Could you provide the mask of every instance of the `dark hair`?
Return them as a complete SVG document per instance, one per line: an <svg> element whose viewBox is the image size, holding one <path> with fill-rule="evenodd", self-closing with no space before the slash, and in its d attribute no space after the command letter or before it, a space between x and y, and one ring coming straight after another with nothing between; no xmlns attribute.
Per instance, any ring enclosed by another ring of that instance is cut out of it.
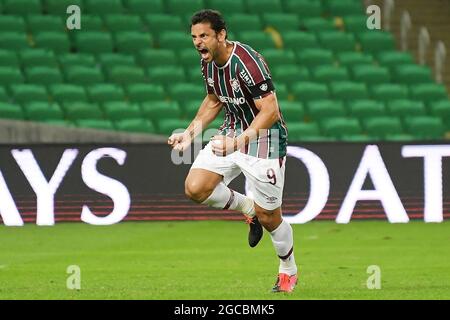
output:
<svg viewBox="0 0 450 320"><path fill-rule="evenodd" d="M200 11L199 11L194 14L191 19L191 26L192 26L199 23L205 23L209 22L211 26L212 29L217 33L218 33L223 30L227 31L226 23L221 14L219 11L209 9L205 9Z"/></svg>

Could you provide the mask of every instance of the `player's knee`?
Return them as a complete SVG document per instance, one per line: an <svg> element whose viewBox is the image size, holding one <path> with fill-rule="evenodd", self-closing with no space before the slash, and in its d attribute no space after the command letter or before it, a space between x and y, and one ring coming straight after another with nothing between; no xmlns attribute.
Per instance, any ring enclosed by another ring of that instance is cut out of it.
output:
<svg viewBox="0 0 450 320"><path fill-rule="evenodd" d="M274 230L278 226L281 221L276 213L272 211L267 210L260 208L256 208L256 214L261 225L269 232Z"/></svg>
<svg viewBox="0 0 450 320"><path fill-rule="evenodd" d="M185 195L190 199L198 203L200 203L204 201L208 196L208 190L206 190L205 186L198 182L194 180L186 180L185 185Z"/></svg>

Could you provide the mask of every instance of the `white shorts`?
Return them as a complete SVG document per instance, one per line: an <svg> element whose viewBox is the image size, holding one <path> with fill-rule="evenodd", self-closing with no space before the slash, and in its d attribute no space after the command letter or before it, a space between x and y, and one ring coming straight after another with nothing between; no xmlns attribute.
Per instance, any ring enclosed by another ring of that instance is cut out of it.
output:
<svg viewBox="0 0 450 320"><path fill-rule="evenodd" d="M233 153L224 157L216 156L212 151L210 142L201 150L190 169L204 169L218 174L223 176L223 182L227 185L242 172L246 178L247 184L247 195L253 199L257 205L267 210L273 210L281 206L284 183L285 165L285 157L278 159L263 159L247 155L239 151Z"/></svg>

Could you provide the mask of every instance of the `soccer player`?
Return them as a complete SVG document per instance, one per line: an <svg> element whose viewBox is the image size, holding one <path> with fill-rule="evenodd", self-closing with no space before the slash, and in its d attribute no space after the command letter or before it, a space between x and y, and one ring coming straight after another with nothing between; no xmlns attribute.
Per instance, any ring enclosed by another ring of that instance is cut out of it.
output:
<svg viewBox="0 0 450 320"><path fill-rule="evenodd" d="M194 138L216 118L223 107L225 114L224 122L219 131L201 151L192 165L185 182L185 193L191 200L216 208L236 210L245 215L250 226L248 240L251 247L256 246L263 234L262 226L269 232L276 252L280 259L279 272L273 292L292 292L297 282L297 270L293 250L293 232L290 224L283 220L281 212L282 195L284 182L287 129L279 108L269 69L262 56L246 44L227 40L227 29L224 19L217 10L202 10L193 15L191 21L191 34L194 46L201 56L201 67L207 93L194 119L184 132L171 135L167 142L176 150L182 151L189 147ZM254 200L227 187L226 186L242 172L245 176Z"/></svg>

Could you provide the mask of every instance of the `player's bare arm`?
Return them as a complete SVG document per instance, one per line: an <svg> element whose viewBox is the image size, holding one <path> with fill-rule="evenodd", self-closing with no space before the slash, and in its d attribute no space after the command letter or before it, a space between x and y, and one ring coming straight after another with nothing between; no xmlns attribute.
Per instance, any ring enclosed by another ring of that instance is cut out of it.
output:
<svg viewBox="0 0 450 320"><path fill-rule="evenodd" d="M245 145L257 138L261 129L270 129L279 119L279 111L277 99L275 94L270 94L260 99L255 99L255 104L259 111L258 115L254 118L250 125L242 134L235 138L219 135L214 136L213 140L218 142L213 143L212 149L215 154L219 156L224 156L242 148Z"/></svg>
<svg viewBox="0 0 450 320"><path fill-rule="evenodd" d="M222 108L222 104L219 100L216 95L212 94L207 94L200 106L198 111L196 115L193 120L183 133L172 134L168 140L168 144L173 148L180 151L184 151L191 143L194 138L202 132L203 128L206 128L217 116Z"/></svg>

